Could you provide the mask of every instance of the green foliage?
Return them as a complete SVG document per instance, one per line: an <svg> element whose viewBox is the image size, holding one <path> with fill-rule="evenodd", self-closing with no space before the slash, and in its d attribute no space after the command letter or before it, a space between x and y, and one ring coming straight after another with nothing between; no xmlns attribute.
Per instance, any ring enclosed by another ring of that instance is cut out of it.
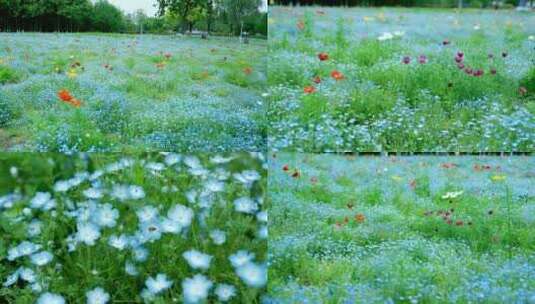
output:
<svg viewBox="0 0 535 304"><path fill-rule="evenodd" d="M344 113L349 113L359 121L368 121L378 117L383 113L392 109L396 102L397 98L398 97L391 92L381 88L371 88L373 89L359 90L355 90L351 95L348 109L340 109Z"/></svg>
<svg viewBox="0 0 535 304"><path fill-rule="evenodd" d="M531 67L529 71L526 74L520 81L520 86L524 87L527 91L527 96L535 96L535 67Z"/></svg>
<svg viewBox="0 0 535 304"><path fill-rule="evenodd" d="M93 10L93 26L95 30L102 32L118 32L122 30L124 26L124 22L122 12L116 7L105 0L100 0L95 3Z"/></svg>
<svg viewBox="0 0 535 304"><path fill-rule="evenodd" d="M7 66L0 65L0 85L1 85L9 83L14 83L18 82L21 78L21 75L15 70Z"/></svg>

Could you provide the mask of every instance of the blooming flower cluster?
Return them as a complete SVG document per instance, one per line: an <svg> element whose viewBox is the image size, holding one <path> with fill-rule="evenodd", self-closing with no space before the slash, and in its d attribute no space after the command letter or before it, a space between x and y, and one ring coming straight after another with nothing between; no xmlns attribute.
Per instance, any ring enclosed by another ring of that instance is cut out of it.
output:
<svg viewBox="0 0 535 304"><path fill-rule="evenodd" d="M19 189L34 189L32 174L42 174L14 160L8 168L16 168L17 174L12 175L17 185L14 189L0 189L10 194L0 196L1 245L6 247L6 255L0 271L8 302L21 296L25 287L31 289L35 302L45 304L66 303L83 299L89 304L106 304L114 301L151 302L166 299L188 303L199 303L207 301L258 301L267 283L267 212L264 205L265 171L264 156L258 153L225 155L182 155L171 153L161 153L115 159L114 155L74 155L67 159L51 156L42 163L52 166L56 161L67 167L67 163L74 164L73 168L85 168L78 171L62 172L62 178L53 178L54 182L39 187L40 191ZM126 277L137 278L131 283L125 282ZM144 282L143 288L138 288L137 279ZM74 288L83 281L84 287ZM124 282L119 288L116 282Z"/></svg>

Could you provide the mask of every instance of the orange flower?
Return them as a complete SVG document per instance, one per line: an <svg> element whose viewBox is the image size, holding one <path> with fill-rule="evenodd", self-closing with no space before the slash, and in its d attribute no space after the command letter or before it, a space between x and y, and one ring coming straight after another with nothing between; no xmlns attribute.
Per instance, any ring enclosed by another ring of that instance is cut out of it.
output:
<svg viewBox="0 0 535 304"><path fill-rule="evenodd" d="M243 71L246 75L250 75L252 73L252 69L251 67L247 67L243 69Z"/></svg>
<svg viewBox="0 0 535 304"><path fill-rule="evenodd" d="M339 80L340 80L344 79L344 75L340 72L336 70L333 70L331 73L331 77L338 81Z"/></svg>
<svg viewBox="0 0 535 304"><path fill-rule="evenodd" d="M315 87L311 86L308 86L304 87L304 93L309 94L314 93L316 91Z"/></svg>
<svg viewBox="0 0 535 304"><path fill-rule="evenodd" d="M66 103L78 108L79 107L82 105L82 102L71 95L70 92L64 89L63 89L58 92L58 97L63 101Z"/></svg>
<svg viewBox="0 0 535 304"><path fill-rule="evenodd" d="M64 89L63 89L58 92L58 97L63 101L67 102L72 100L73 98L70 93L70 92Z"/></svg>
<svg viewBox="0 0 535 304"><path fill-rule="evenodd" d="M355 215L355 219L358 223L362 223L364 222L366 218L365 217L362 213L359 213Z"/></svg>
<svg viewBox="0 0 535 304"><path fill-rule="evenodd" d="M325 61L329 59L329 55L327 53L323 52L322 52L318 54L318 57L320 61Z"/></svg>

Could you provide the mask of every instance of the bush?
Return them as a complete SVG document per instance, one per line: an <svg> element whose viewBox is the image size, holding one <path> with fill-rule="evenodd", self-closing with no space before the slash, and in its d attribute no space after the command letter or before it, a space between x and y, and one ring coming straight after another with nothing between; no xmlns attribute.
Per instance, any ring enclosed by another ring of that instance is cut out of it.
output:
<svg viewBox="0 0 535 304"><path fill-rule="evenodd" d="M9 83L15 83L19 81L21 77L19 73L15 70L6 66L0 66L0 83L1 85Z"/></svg>

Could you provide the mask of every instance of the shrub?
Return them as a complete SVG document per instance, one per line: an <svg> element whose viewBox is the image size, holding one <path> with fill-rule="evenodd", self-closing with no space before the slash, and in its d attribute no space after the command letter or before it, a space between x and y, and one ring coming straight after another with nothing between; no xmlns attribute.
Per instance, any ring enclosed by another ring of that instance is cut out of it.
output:
<svg viewBox="0 0 535 304"><path fill-rule="evenodd" d="M6 66L0 66L0 85L6 84L9 83L14 83L18 82L21 78L20 74L15 70Z"/></svg>

